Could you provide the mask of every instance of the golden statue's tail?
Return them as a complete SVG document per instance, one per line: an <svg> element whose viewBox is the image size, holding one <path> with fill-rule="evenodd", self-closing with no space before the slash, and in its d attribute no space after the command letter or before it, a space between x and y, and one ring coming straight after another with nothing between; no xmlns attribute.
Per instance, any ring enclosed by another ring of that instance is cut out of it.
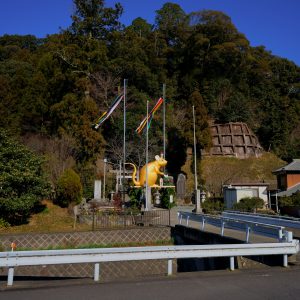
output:
<svg viewBox="0 0 300 300"><path fill-rule="evenodd" d="M139 184L141 183L137 181L136 178L137 170L136 166L132 163L126 163L124 164L128 164L132 166L133 166L134 170L132 175L132 179L135 186L142 186Z"/></svg>

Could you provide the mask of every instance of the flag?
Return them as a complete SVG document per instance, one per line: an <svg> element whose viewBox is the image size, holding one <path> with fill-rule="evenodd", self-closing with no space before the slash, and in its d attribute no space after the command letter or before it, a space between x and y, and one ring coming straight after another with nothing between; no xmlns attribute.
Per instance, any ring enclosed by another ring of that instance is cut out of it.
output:
<svg viewBox="0 0 300 300"><path fill-rule="evenodd" d="M105 120L109 118L109 117L122 100L124 97L124 95L122 94L118 96L117 97L112 104L108 110L101 115L94 126L95 129L97 129L103 124Z"/></svg>
<svg viewBox="0 0 300 300"><path fill-rule="evenodd" d="M138 127L135 131L139 134L141 133L147 124L148 121L148 128L150 127L153 117L155 113L164 101L163 98L159 98L157 102L153 108L148 115L142 121Z"/></svg>

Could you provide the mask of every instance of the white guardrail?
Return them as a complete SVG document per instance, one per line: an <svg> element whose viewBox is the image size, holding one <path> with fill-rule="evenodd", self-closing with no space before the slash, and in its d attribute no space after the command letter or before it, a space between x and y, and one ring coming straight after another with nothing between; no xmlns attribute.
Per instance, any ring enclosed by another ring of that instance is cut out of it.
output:
<svg viewBox="0 0 300 300"><path fill-rule="evenodd" d="M220 233L223 237L224 235L225 228L241 231L244 231L246 235L245 240L248 244L250 237L250 232L255 234L273 238L278 239L279 242L281 242L293 239L293 233L285 230L285 227L277 225L267 224L262 222L256 221L250 221L239 219L234 217L224 216L216 216L212 215L198 214L187 212L183 212L179 211L178 214L179 224L183 224L184 219L185 221L185 225L188 226L190 221L195 221L201 223L200 229L204 231L205 229L205 225L209 224L220 228Z"/></svg>
<svg viewBox="0 0 300 300"><path fill-rule="evenodd" d="M222 214L223 217L233 218L237 220L256 222L278 226L282 226L290 228L299 229L300 229L300 219L298 218L287 217L281 216L271 216L259 214L251 213L247 213L232 211L224 211Z"/></svg>
<svg viewBox="0 0 300 300"><path fill-rule="evenodd" d="M278 243L242 244L214 245L200 245L178 246L131 247L121 248L82 249L70 250L52 250L30 251L0 252L0 267L4 267L8 268L8 273L7 286L13 286L14 268L20 266L45 265L67 264L86 263L95 263L94 274L94 280L99 282L100 266L100 262L125 261L142 260L167 259L167 274L172 275L172 259L189 258L226 257L230 257L229 262L230 270L234 270L234 257L239 256L268 255L283 255L283 266L288 266L288 255L294 254L299 251L299 240L288 240L290 241Z"/></svg>

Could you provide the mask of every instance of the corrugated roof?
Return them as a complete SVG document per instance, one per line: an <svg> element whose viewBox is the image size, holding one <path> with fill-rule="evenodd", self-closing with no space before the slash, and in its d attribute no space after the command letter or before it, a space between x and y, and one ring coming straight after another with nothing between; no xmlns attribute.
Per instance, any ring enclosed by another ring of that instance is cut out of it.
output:
<svg viewBox="0 0 300 300"><path fill-rule="evenodd" d="M281 197L286 196L290 196L295 193L299 191L300 191L300 183L299 183L285 191L284 191L277 193L277 196Z"/></svg>
<svg viewBox="0 0 300 300"><path fill-rule="evenodd" d="M273 171L272 173L274 174L283 172L288 171L299 171L300 173L300 159L293 159L293 163L292 161L291 163L284 166L278 169Z"/></svg>

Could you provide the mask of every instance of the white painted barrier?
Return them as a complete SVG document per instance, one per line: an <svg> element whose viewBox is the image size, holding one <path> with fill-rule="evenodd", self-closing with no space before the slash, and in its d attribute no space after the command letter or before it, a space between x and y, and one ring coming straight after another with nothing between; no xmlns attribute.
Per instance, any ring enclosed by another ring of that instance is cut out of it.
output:
<svg viewBox="0 0 300 300"><path fill-rule="evenodd" d="M95 281L99 280L100 262L125 261L142 260L165 259L168 261L167 266L167 274L172 275L172 259L187 258L227 257L230 258L229 263L230 269L234 270L234 257L239 256L268 255L283 255L283 265L287 267L287 255L296 254L299 250L299 240L292 240L284 243L237 244L217 245L200 245L178 246L131 247L121 248L61 250L22 251L8 252L0 252L0 267L4 267L8 268L8 276L7 285L10 286L13 284L14 268L19 266L42 265L70 264L83 263L95 263L94 276Z"/></svg>

